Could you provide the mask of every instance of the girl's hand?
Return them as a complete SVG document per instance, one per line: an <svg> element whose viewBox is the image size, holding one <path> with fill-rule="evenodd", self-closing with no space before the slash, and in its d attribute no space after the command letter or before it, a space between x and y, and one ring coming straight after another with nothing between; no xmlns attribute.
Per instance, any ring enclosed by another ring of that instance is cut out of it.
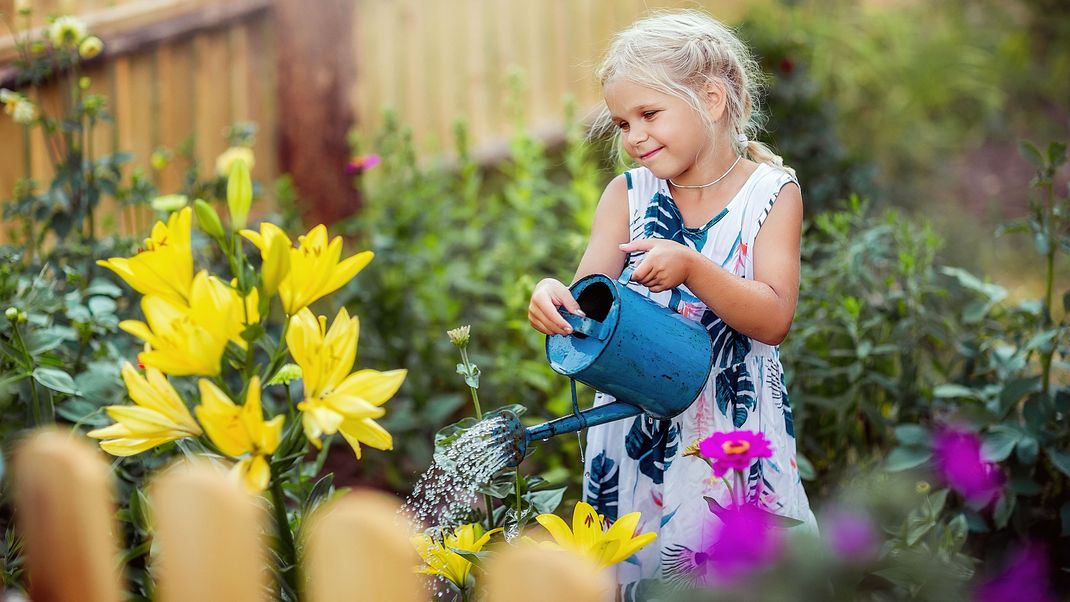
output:
<svg viewBox="0 0 1070 602"><path fill-rule="evenodd" d="M531 324L537 331L549 335L567 335L572 333L572 329L559 313L557 308L564 307L568 312L581 316L585 315L580 309L578 304L567 287L557 279L547 278L539 282L534 289L530 300L528 317Z"/></svg>
<svg viewBox="0 0 1070 602"><path fill-rule="evenodd" d="M631 280L645 286L652 292L660 292L677 287L688 279L693 262L697 255L693 249L671 240L650 238L630 242L620 245L620 250L629 253L646 252L646 255L632 274Z"/></svg>

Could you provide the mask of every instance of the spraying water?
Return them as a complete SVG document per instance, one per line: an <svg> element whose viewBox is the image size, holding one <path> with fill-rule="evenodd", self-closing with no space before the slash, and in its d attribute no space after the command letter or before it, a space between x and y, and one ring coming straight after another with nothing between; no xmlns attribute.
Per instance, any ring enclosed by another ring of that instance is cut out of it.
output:
<svg viewBox="0 0 1070 602"><path fill-rule="evenodd" d="M435 528L440 531L450 530L467 522L476 499L479 488L489 483L493 476L509 465L512 453L506 417L492 415L460 434L457 439L437 453L432 465L419 479L412 493L407 499L403 510L418 529Z"/></svg>

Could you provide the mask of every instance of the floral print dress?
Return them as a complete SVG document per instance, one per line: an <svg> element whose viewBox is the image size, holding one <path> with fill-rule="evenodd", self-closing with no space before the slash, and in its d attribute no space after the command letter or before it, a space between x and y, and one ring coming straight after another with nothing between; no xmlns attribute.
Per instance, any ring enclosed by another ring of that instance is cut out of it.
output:
<svg viewBox="0 0 1070 602"><path fill-rule="evenodd" d="M742 429L762 432L772 444L773 456L755 461L743 482L733 485L738 499L741 489L749 500L776 514L815 524L798 470L792 414L777 347L761 343L733 330L683 286L656 294L633 282L629 287L705 326L713 340L714 364L704 390L687 410L671 420L656 420L643 415L590 428L588 435L585 469L584 499L609 521L636 510L643 514L637 531L658 533L658 539L615 568L625 601L642 599L641 579L684 580L701 571L705 556L700 551L716 525L704 496L712 497L724 505L731 503L728 490L703 459L683 454L687 447L714 433ZM701 228L687 228L666 184L643 166L626 172L632 240L663 237L689 246L735 275L753 279L753 243L783 186L796 181L787 171L762 163L722 211ZM595 406L614 401L610 394L596 393ZM644 259L643 252L630 255L628 265L634 268Z"/></svg>

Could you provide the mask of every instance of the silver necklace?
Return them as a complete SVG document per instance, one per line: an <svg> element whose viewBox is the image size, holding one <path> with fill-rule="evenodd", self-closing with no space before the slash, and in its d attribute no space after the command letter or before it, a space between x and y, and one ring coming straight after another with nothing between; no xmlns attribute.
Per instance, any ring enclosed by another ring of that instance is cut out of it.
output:
<svg viewBox="0 0 1070 602"><path fill-rule="evenodd" d="M712 186L718 183L729 175L729 174L743 157L740 154L726 172L716 179L708 183L700 185L681 185L677 184L668 178L668 182L673 186L680 189L700 189Z"/></svg>

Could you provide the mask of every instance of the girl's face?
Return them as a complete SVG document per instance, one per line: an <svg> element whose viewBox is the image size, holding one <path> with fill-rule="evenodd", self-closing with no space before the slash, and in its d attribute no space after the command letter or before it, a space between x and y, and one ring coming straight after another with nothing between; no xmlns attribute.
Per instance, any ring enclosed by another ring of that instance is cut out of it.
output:
<svg viewBox="0 0 1070 602"><path fill-rule="evenodd" d="M627 153L638 162L647 167L659 178L681 180L690 175L697 179L704 178L711 169L713 138L703 117L685 100L622 78L615 78L603 85L604 96L614 123L620 128L621 140Z"/></svg>

